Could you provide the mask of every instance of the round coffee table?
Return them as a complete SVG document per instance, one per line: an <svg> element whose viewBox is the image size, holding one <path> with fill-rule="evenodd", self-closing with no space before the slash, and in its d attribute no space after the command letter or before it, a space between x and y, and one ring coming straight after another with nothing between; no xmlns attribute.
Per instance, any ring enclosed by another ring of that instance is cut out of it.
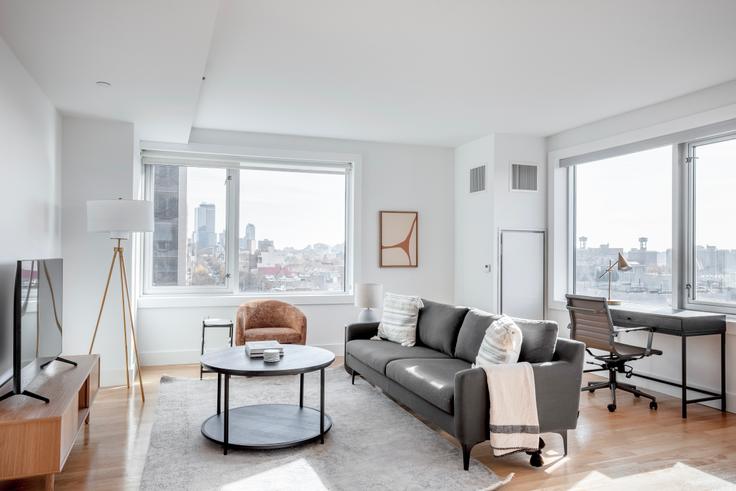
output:
<svg viewBox="0 0 736 491"><path fill-rule="evenodd" d="M202 423L201 432L208 439L222 445L225 456L230 448L257 449L270 449L290 447L319 439L324 444L324 434L332 427L332 421L324 412L324 400L325 368L332 364L336 356L326 349L299 345L283 345L284 354L279 362L267 363L258 358L249 358L242 346L215 351L202 355L200 364L218 374L217 412ZM265 404L244 406L231 409L229 405L230 376L273 376L300 374L300 393L298 405L282 404ZM320 410L304 406L304 373L320 370ZM224 411L221 411L221 399L224 403ZM224 378L224 399L222 392Z"/></svg>

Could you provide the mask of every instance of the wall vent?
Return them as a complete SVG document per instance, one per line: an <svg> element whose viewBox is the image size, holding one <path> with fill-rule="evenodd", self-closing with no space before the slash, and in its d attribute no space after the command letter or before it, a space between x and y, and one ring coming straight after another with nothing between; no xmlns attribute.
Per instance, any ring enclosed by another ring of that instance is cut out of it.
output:
<svg viewBox="0 0 736 491"><path fill-rule="evenodd" d="M487 166L483 165L478 167L472 168L470 170L470 188L469 186L470 193L484 191L486 187L485 183L486 171L486 167Z"/></svg>
<svg viewBox="0 0 736 491"><path fill-rule="evenodd" d="M538 189L538 184L537 180L538 176L538 164L515 163L511 163L511 191L527 191L536 192Z"/></svg>

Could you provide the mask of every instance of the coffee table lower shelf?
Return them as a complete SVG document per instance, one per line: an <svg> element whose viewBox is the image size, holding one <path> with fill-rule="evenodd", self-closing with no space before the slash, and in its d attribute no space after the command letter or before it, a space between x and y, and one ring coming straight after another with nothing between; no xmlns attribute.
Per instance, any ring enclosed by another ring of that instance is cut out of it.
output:
<svg viewBox="0 0 736 491"><path fill-rule="evenodd" d="M243 449L276 449L290 447L318 440L321 436L320 429L320 411L312 408L285 404L262 404L238 407L229 410L229 416L228 447ZM201 431L204 436L213 442L224 445L225 412L210 417L202 424ZM328 432L333 424L329 416L324 414L324 433Z"/></svg>

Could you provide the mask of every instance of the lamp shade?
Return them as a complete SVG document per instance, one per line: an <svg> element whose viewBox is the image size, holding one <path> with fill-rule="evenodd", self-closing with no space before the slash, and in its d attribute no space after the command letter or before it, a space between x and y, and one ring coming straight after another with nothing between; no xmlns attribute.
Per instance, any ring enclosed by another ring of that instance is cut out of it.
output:
<svg viewBox="0 0 736 491"><path fill-rule="evenodd" d="M622 254L619 251L618 256L617 263L617 267L619 271L628 271L632 269L632 268Z"/></svg>
<svg viewBox="0 0 736 491"><path fill-rule="evenodd" d="M153 205L152 201L138 200L119 199L115 200L95 200L87 201L87 228L89 232L109 232L113 238L126 238L130 232L152 232L154 227L153 218Z"/></svg>
<svg viewBox="0 0 736 491"><path fill-rule="evenodd" d="M383 288L381 284L371 283L355 284L355 305L362 308L375 308L381 306L382 294Z"/></svg>

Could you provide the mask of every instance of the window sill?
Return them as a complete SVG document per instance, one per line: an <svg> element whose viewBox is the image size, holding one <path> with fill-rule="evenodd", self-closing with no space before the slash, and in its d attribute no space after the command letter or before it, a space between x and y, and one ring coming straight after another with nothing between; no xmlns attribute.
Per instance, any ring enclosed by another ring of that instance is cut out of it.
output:
<svg viewBox="0 0 736 491"><path fill-rule="evenodd" d="M263 299L271 299L278 300L295 305L353 305L354 301L353 293L337 294L293 295L277 295L273 296L249 295L201 294L143 295L138 298L138 309L173 308L227 307L236 307L249 301Z"/></svg>

